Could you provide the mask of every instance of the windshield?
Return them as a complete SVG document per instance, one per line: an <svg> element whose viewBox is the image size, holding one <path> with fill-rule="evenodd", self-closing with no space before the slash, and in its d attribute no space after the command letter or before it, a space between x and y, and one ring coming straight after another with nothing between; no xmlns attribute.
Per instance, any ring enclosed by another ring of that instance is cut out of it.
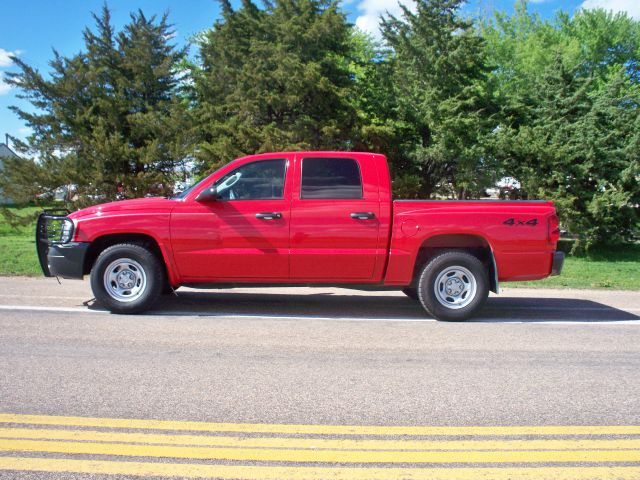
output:
<svg viewBox="0 0 640 480"><path fill-rule="evenodd" d="M209 177L210 176L206 176L206 177L195 183L190 186L183 191L172 197L170 198L178 200L183 199L192 191L197 187L206 181Z"/></svg>
<svg viewBox="0 0 640 480"><path fill-rule="evenodd" d="M218 169L214 172L207 174L205 177L188 187L183 191L171 197L171 199L179 200L185 198L188 194L211 178L211 176L217 172L222 168L224 168L224 165Z"/></svg>

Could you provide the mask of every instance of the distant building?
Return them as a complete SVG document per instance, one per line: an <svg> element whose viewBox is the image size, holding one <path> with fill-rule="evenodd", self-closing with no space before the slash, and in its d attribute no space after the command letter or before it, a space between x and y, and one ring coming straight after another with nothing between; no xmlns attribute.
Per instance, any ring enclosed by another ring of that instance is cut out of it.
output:
<svg viewBox="0 0 640 480"><path fill-rule="evenodd" d="M4 168L4 164L3 159L7 158L16 157L18 156L8 145L7 143L0 143L0 175ZM5 197L1 189L0 192L0 204L8 204L12 203L10 199Z"/></svg>

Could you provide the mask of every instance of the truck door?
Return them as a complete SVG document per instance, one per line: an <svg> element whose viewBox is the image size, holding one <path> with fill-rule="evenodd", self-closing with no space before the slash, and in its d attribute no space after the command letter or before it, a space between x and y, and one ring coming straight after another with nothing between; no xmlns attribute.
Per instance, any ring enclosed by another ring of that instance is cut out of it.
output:
<svg viewBox="0 0 640 480"><path fill-rule="evenodd" d="M289 159L277 157L246 161L210 183L216 187L216 199L204 202L191 199L176 207L172 213L171 229L172 243L176 263L182 279L201 281L259 281L263 279L289 279L289 260L290 182L287 174Z"/></svg>
<svg viewBox="0 0 640 480"><path fill-rule="evenodd" d="M370 281L374 275L378 246L380 205L377 176L372 157L366 156L335 154L311 154L299 154L295 159L296 179L292 194L290 257L290 271L292 281L303 280L331 283Z"/></svg>

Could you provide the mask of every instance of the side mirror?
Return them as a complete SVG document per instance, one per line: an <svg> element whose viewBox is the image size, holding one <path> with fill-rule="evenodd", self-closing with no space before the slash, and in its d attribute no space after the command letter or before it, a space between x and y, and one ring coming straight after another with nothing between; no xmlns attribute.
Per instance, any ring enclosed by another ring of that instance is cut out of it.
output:
<svg viewBox="0 0 640 480"><path fill-rule="evenodd" d="M214 185L210 187L205 189L201 191L198 195L195 200L198 202L215 202L218 198L218 194L217 189Z"/></svg>

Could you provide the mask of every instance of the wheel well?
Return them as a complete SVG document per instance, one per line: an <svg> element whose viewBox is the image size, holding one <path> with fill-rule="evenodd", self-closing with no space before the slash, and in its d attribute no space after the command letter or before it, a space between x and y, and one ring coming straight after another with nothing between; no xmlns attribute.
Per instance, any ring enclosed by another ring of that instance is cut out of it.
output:
<svg viewBox="0 0 640 480"><path fill-rule="evenodd" d="M496 269L492 251L488 242L482 237L474 235L462 234L450 234L431 237L423 242L419 250L414 268L412 285L417 285L417 279L425 264L431 259L443 251L454 250L463 250L477 257L486 266L489 276L490 290L494 292L498 290Z"/></svg>
<svg viewBox="0 0 640 480"><path fill-rule="evenodd" d="M149 249L156 256L163 266L165 272L165 276L167 275L166 266L162 253L158 244L153 237L143 234L112 234L99 237L92 242L86 253L83 268L83 274L89 274L96 260L102 251L111 246L118 244L125 243L136 244Z"/></svg>

